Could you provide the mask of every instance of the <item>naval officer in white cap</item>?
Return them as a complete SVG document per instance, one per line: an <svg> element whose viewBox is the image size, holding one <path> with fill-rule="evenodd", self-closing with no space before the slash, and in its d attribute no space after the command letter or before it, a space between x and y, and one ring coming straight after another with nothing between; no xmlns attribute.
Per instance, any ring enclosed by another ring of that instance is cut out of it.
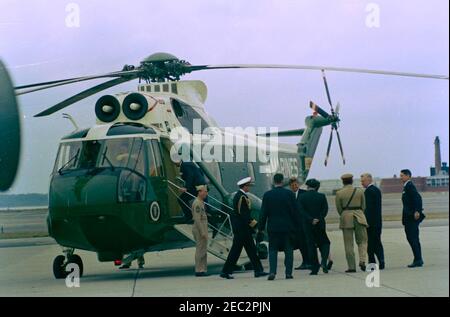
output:
<svg viewBox="0 0 450 317"><path fill-rule="evenodd" d="M257 221L251 217L251 202L247 194L249 192L252 181L252 177L247 177L237 182L239 190L235 195L233 201L233 211L231 218L233 229L234 237L232 246L222 271L221 277L227 279L232 279L233 270L241 254L243 248L244 248L251 262L254 269L254 276L259 277L268 275L264 270L260 260L257 255L257 251L253 237L254 229L257 225Z"/></svg>

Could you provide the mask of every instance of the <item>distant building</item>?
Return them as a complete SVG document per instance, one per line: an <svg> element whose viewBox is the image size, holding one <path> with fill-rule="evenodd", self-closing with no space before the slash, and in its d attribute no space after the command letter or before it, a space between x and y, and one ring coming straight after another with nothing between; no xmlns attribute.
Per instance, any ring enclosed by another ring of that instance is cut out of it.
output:
<svg viewBox="0 0 450 317"><path fill-rule="evenodd" d="M449 176L449 168L446 162L441 162L440 140L438 136L435 139L434 143L435 147L435 166L430 168L430 176L445 175Z"/></svg>
<svg viewBox="0 0 450 317"><path fill-rule="evenodd" d="M424 192L426 191L437 192L449 191L449 169L447 163L441 161L440 141L438 136L434 140L435 154L435 166L430 168L430 177L415 177L412 179L418 190ZM403 191L403 187L399 178L395 174L393 178L388 178L382 179L380 187L383 193L399 193Z"/></svg>

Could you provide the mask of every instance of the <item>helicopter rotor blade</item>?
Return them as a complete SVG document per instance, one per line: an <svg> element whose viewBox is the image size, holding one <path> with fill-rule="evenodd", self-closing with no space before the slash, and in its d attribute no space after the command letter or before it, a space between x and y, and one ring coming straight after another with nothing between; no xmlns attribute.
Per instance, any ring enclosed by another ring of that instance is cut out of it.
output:
<svg viewBox="0 0 450 317"><path fill-rule="evenodd" d="M338 102L336 106L335 112L337 116L338 115L339 115L340 108L341 106L339 102Z"/></svg>
<svg viewBox="0 0 450 317"><path fill-rule="evenodd" d="M12 81L4 64L0 60L0 140L2 140L2 148L0 151L0 191L5 191L9 189L13 183L17 172L20 158L21 140L20 117L20 113L16 97L13 88Z"/></svg>
<svg viewBox="0 0 450 317"><path fill-rule="evenodd" d="M130 71L123 71L100 75L88 76L80 77L69 79L38 83L27 85L15 87L15 90L20 90L30 88L32 88L24 91L17 92L16 95L21 95L47 89L74 83L91 80L103 78L118 77L129 77L127 76L133 77L132 79L136 78L140 71L138 70L132 70Z"/></svg>
<svg viewBox="0 0 450 317"><path fill-rule="evenodd" d="M345 160L343 148L339 132L338 132L337 128L333 129L336 131L338 142L341 154L341 155L343 162L344 166L346 164L346 160Z"/></svg>
<svg viewBox="0 0 450 317"><path fill-rule="evenodd" d="M330 155L331 146L333 138L333 128L330 132L330 136L327 148L326 156L325 160L324 165L327 166L329 157Z"/></svg>
<svg viewBox="0 0 450 317"><path fill-rule="evenodd" d="M326 92L328 101L331 108L332 115L333 113L334 115L334 111L332 102L330 94L329 87L327 81L326 75L325 74L325 70L322 70L322 75Z"/></svg>
<svg viewBox="0 0 450 317"><path fill-rule="evenodd" d="M36 117L40 117L47 116L56 112L70 105L88 97L97 93L101 91L134 79L130 77L121 77L103 83L83 91L45 110L33 116Z"/></svg>
<svg viewBox="0 0 450 317"><path fill-rule="evenodd" d="M425 78L434 79L449 80L449 75L443 75L429 74L417 73L403 72L380 70L365 69L353 68L335 67L321 66L299 65L290 65L268 64L225 64L223 65L192 65L188 66L191 71L195 71L217 69L291 69L325 71L359 73L372 74L409 77Z"/></svg>
<svg viewBox="0 0 450 317"><path fill-rule="evenodd" d="M328 113L319 106L318 105L311 101L310 102L310 108L314 111L318 113L323 117L326 119L327 118L330 116Z"/></svg>

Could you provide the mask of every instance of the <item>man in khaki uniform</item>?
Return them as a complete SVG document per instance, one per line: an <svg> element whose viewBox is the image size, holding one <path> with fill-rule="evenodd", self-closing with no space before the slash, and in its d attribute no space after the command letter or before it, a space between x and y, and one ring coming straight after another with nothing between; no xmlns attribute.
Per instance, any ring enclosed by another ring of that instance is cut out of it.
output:
<svg viewBox="0 0 450 317"><path fill-rule="evenodd" d="M208 231L208 221L206 212L205 207L205 200L208 194L206 185L200 185L196 186L197 196L192 205L192 214L194 223L192 231L196 242L195 263L195 276L200 277L208 276L207 271L207 253Z"/></svg>
<svg viewBox="0 0 450 317"><path fill-rule="evenodd" d="M355 255L354 250L354 235L358 246L359 258L359 265L362 271L366 271L367 245L367 230L368 224L364 213L365 207L365 197L362 189L353 187L353 174L345 174L341 177L344 187L336 193L336 207L340 217L340 228L343 232L345 251L348 264L348 269L345 273L355 273L356 271Z"/></svg>

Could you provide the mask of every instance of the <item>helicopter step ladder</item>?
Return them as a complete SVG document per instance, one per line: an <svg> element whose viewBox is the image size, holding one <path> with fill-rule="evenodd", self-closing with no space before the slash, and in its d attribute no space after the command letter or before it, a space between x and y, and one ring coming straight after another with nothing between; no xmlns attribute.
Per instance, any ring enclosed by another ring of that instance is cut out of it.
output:
<svg viewBox="0 0 450 317"><path fill-rule="evenodd" d="M221 223L217 224L217 227L210 223L208 223L208 236L207 251L218 258L226 261L233 242L233 236L230 215L218 208L208 203L204 203L217 213L224 217L224 219ZM173 227L184 236L195 243L195 239L192 231L193 225L191 224L178 224ZM237 264L237 266L244 266L251 262L245 252L242 252ZM209 198L230 209L230 207L217 200L210 195ZM178 188L180 187L169 181L167 182L174 187ZM170 191L175 195L176 195L175 191L169 187Z"/></svg>
<svg viewBox="0 0 450 317"><path fill-rule="evenodd" d="M212 239L212 229L209 224L209 237L207 247L208 252L213 255L225 261L227 258L232 245L233 238L228 236L222 235L219 231ZM193 224L178 224L180 225L175 225L175 229L189 239L195 243L195 240L192 231ZM237 264L239 266L247 265L250 261L243 251L240 257Z"/></svg>

